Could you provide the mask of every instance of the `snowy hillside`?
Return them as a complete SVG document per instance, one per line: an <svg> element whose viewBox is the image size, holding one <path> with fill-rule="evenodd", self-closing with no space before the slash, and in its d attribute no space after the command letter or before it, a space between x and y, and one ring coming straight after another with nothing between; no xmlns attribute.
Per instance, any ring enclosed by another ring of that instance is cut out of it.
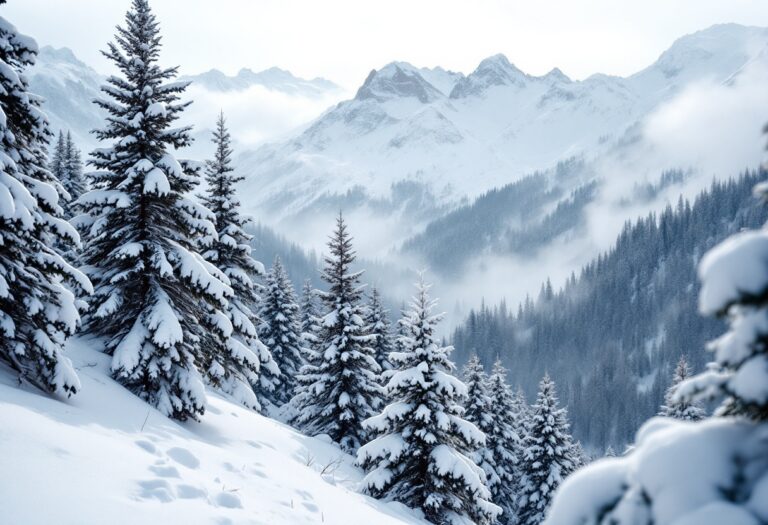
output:
<svg viewBox="0 0 768 525"><path fill-rule="evenodd" d="M217 395L209 393L209 409L201 423L174 423L112 380L108 373L110 358L82 340L72 340L67 352L78 372L83 390L73 399L61 402L26 386L19 387L16 377L0 364L0 420L15 423L0 430L0 449L14 452L1 460L4 477L14 482L0 484L0 499L3 503L2 523L31 525L55 523L71 525L103 524L107 515L111 524L158 523L233 524L314 524L385 525L425 523L400 504L386 504L358 494L356 490L363 474L337 446L301 435L286 425L256 414ZM46 493L46 505L41 505L36 496Z"/></svg>
<svg viewBox="0 0 768 525"><path fill-rule="evenodd" d="M518 69L503 55L488 57L468 76L439 69L420 69L400 61L371 72L353 99L342 102L293 137L244 153L239 160L242 172L249 177L243 188L254 197L248 202L252 210L261 210L277 221L300 213L344 204L346 209L365 205L376 211L384 201L387 215L412 203L414 193L428 196L428 206L452 206L461 199L513 181L537 169L547 168L573 155L599 156L622 142L658 106L697 82L727 83L768 45L768 29L730 25L716 26L679 39L649 67L627 78L597 74L576 82L557 69L543 76L532 76ZM404 196L394 193L406 181L412 190Z"/></svg>

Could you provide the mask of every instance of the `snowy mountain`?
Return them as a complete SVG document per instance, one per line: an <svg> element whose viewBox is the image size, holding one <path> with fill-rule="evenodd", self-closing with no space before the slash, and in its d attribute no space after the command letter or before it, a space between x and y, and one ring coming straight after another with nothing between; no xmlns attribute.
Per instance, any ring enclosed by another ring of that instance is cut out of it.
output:
<svg viewBox="0 0 768 525"><path fill-rule="evenodd" d="M56 134L60 130L71 130L76 143L87 152L97 143L89 131L102 125L104 115L91 101L100 95L99 89L104 80L97 72L77 58L69 48L55 48L48 46L42 46L38 55L36 64L27 73L30 84L31 91L45 99L44 110L48 116L52 129Z"/></svg>
<svg viewBox="0 0 768 525"><path fill-rule="evenodd" d="M243 187L253 211L263 212L276 223L284 221L284 231L306 224L302 217L314 217L314 212L328 208L383 210L390 219L410 207L418 213L434 215L441 206L450 208L466 197L471 197L573 156L596 157L631 140L641 123L662 104L699 82L727 83L758 58L768 43L768 29L723 24L680 38L649 67L626 78L597 74L580 81L570 79L557 68L542 76L527 75L502 55L489 57L467 76L438 69L422 69L397 61L370 73L353 98L339 103L308 126L283 141L267 144L243 154L238 162L248 178ZM410 193L396 195L394 189L405 183L409 184ZM416 194L420 205L413 206Z"/></svg>
<svg viewBox="0 0 768 525"><path fill-rule="evenodd" d="M288 71L275 67L263 71L255 72L247 68L243 68L235 76L228 76L216 68L200 74L180 77L181 81L190 81L211 91L219 91L224 92L245 90L253 86L261 86L271 90L278 91L290 95L312 98L321 98L329 94L342 91L341 87L324 78L318 78L307 80L297 77Z"/></svg>
<svg viewBox="0 0 768 525"><path fill-rule="evenodd" d="M215 69L201 74L184 76L181 80L190 81L191 85L185 98L194 101L185 115L183 123L192 125L195 144L183 154L190 157L207 157L210 153L210 133L217 114L221 110L230 115L230 121L238 143L251 146L269 138L274 138L314 118L330 105L344 96L344 90L329 80L319 78L308 80L296 77L288 71L274 67L260 72L243 69L235 76L228 76ZM71 130L77 143L85 153L98 145L90 131L102 125L104 116L92 102L94 98L101 97L100 87L104 82L103 76L77 58L70 49L42 46L35 65L27 72L32 91L44 98L44 110L48 116L54 131Z"/></svg>
<svg viewBox="0 0 768 525"><path fill-rule="evenodd" d="M257 414L215 394L209 393L210 406L203 422L181 424L167 418L115 382L109 375L110 357L100 352L96 341L71 340L67 353L78 371L83 389L74 399L62 402L18 383L17 377L0 364L0 420L15 422L0 433L0 449L14 452L3 456L3 476L12 482L0 483L0 500L3 504L3 523L39 525L55 522L65 524L121 524L177 522L231 524L287 524L384 525L425 524L401 504L380 502L355 492L363 474L337 446L315 438L309 438L276 421ZM41 492L47 494L44 506L36 498Z"/></svg>

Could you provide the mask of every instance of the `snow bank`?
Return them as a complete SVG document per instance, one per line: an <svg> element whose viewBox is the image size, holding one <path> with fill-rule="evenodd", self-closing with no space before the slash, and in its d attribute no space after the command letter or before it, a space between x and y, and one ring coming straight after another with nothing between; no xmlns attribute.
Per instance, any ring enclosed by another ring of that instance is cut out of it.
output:
<svg viewBox="0 0 768 525"><path fill-rule="evenodd" d="M402 505L383 503L355 493L363 473L335 445L302 435L287 426L250 411L214 393L208 393L209 407L201 423L177 423L161 415L108 377L110 357L95 350L96 345L77 339L71 341L67 352L79 374L83 389L66 403L19 386L14 374L0 366L0 451L2 522L12 524L159 524L176 523L213 524L302 524L365 525L426 524Z"/></svg>
<svg viewBox="0 0 768 525"><path fill-rule="evenodd" d="M717 418L695 423L683 422L667 418L653 418L638 431L636 447L627 456L601 460L569 477L557 491L545 525L610 524L618 525L733 525L765 523L768 519L768 426L726 418Z"/></svg>

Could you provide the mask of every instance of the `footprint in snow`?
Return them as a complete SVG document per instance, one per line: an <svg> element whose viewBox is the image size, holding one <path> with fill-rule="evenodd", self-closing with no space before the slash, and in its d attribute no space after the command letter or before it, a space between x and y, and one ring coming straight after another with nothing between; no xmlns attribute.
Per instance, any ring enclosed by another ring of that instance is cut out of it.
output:
<svg viewBox="0 0 768 525"><path fill-rule="evenodd" d="M188 450L180 447L175 447L167 450L167 455L176 462L190 469L195 469L199 467L200 463L197 457Z"/></svg>
<svg viewBox="0 0 768 525"><path fill-rule="evenodd" d="M232 492L220 492L216 498L216 502L219 506L229 508L242 508L241 500L240 500L239 496Z"/></svg>
<svg viewBox="0 0 768 525"><path fill-rule="evenodd" d="M136 440L135 444L149 453L154 454L158 451L157 450L155 446L152 442L145 440Z"/></svg>
<svg viewBox="0 0 768 525"><path fill-rule="evenodd" d="M177 493L179 498L188 499L204 499L207 497L207 493L204 489L190 485L184 484L180 484L176 486Z"/></svg>
<svg viewBox="0 0 768 525"><path fill-rule="evenodd" d="M171 466L150 466L149 470L156 474L158 477L165 478L180 478L179 472L175 467Z"/></svg>
<svg viewBox="0 0 768 525"><path fill-rule="evenodd" d="M173 501L175 499L171 488L167 481L160 479L155 479L138 482L141 489L139 496L145 499L155 499L165 503Z"/></svg>

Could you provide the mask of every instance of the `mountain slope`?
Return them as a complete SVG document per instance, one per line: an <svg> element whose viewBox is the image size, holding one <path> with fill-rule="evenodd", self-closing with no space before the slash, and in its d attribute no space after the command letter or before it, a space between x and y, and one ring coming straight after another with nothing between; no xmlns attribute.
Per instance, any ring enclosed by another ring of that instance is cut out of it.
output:
<svg viewBox="0 0 768 525"><path fill-rule="evenodd" d="M70 130L77 144L87 152L97 143L89 131L101 126L105 115L91 101L100 96L100 86L104 81L103 77L81 61L67 48L56 49L49 46L42 46L38 55L36 64L28 70L27 74L32 92L44 98L43 108L48 117L54 132Z"/></svg>
<svg viewBox="0 0 768 525"><path fill-rule="evenodd" d="M722 321L699 316L697 305L699 285L695 272L699 258L716 243L743 228L758 228L768 220L768 209L754 198L751 189L768 175L764 171L713 184L691 203L683 202L625 226L613 247L572 276L559 293L547 281L535 302L527 300L515 312L504 305L473 311L452 337L458 362L465 362L472 353L478 353L487 367L499 355L509 368L509 382L519 384L532 396L542 375L547 371L557 382L561 397L568 406L574 435L592 449L601 452L609 445L621 449L632 437L641 423L657 412L679 356L685 354L696 371L702 370L706 361L705 343L722 333ZM526 275L509 273L508 279L527 279Z"/></svg>
<svg viewBox="0 0 768 525"><path fill-rule="evenodd" d="M108 376L109 357L95 350L97 343L74 339L67 349L78 371L83 388L73 400L59 401L18 385L14 375L0 367L0 420L16 422L0 431L4 483L0 483L0 499L3 503L3 522L30 525L56 523L76 525L193 523L198 524L358 524L385 525L425 523L402 505L382 503L355 493L361 473L352 463L352 459L334 445L299 434L287 426L254 413L215 394L209 394L209 409L201 423L179 423L169 420L121 387Z"/></svg>

